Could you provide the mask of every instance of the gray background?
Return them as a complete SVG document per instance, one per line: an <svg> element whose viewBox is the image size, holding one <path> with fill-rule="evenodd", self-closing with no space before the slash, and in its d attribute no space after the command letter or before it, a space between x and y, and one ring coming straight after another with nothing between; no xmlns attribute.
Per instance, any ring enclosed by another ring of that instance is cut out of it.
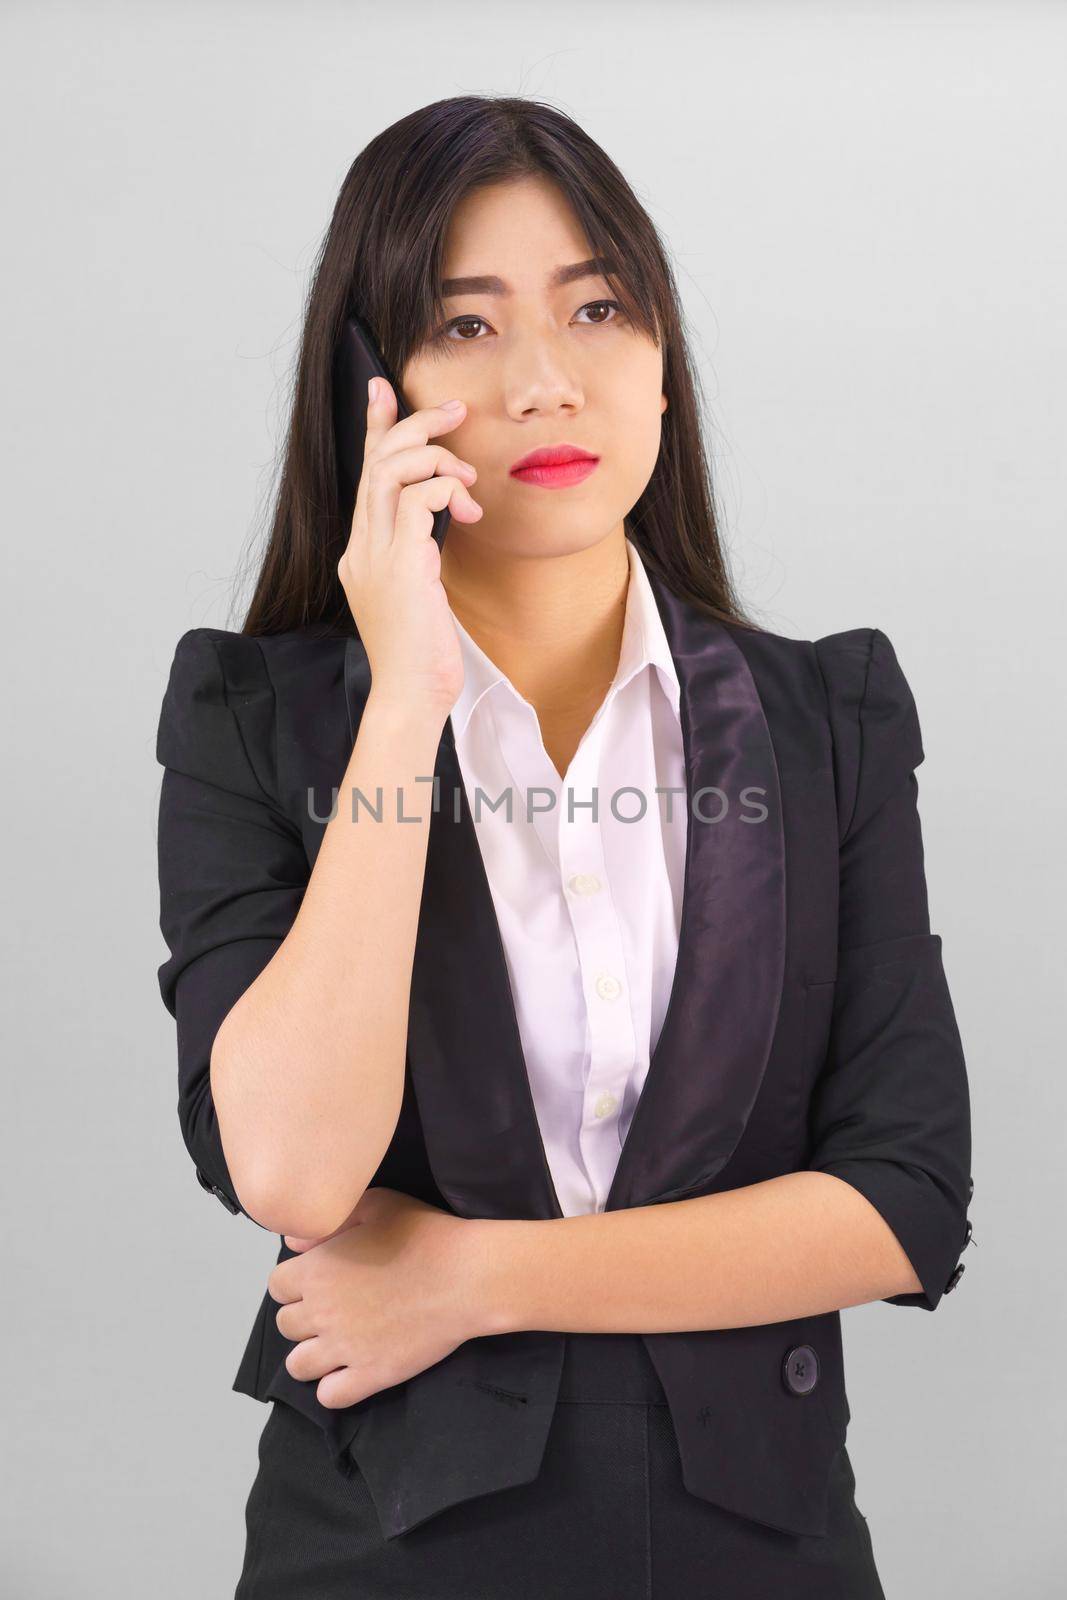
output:
<svg viewBox="0 0 1067 1600"><path fill-rule="evenodd" d="M1067 234L1062 207L1066 17L1064 5L642 5L430 6L188 4L7 5L2 16L3 418L5 750L5 1055L4 1486L0 1591L18 1598L231 1595L243 1552L243 1511L267 1408L229 1390L274 1255L270 1239L199 1189L176 1126L174 1028L158 997L155 722L175 642L192 625L234 626L272 478L309 266L348 164L372 135L414 107L453 93L520 93L558 103L606 146L649 206L675 257L710 411L721 503L741 589L765 626L798 638L875 625L891 638L917 697L928 759L919 772L931 902L970 1064L974 1110L975 1238L963 1280L934 1315L878 1303L844 1313L853 1461L887 1595L1053 1596L1063 1579L1064 1402L1060 1225L1063 1208L1062 665Z"/></svg>

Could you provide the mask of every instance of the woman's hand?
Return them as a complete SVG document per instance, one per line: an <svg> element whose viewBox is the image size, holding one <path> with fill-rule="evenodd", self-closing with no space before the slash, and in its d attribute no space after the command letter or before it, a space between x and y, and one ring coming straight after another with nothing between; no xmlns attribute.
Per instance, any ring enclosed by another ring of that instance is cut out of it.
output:
<svg viewBox="0 0 1067 1600"><path fill-rule="evenodd" d="M266 1284L271 1297L282 1304L275 1321L284 1338L298 1342L284 1363L292 1376L300 1380L319 1379L316 1395L323 1406L341 1409L427 1369L468 1339L491 1331L482 1291L486 1223L458 1217L387 1187L368 1188L341 1229L319 1241L286 1238L286 1244L302 1253L275 1265Z"/></svg>
<svg viewBox="0 0 1067 1600"><path fill-rule="evenodd" d="M463 685L462 660L446 593L440 580L441 552L432 536L433 514L447 506L452 517L461 522L475 522L483 512L466 487L478 477L474 467L443 446L429 443L430 437L457 429L467 412L462 402L421 409L398 421L396 396L386 378L376 378L376 400L368 403L365 453L349 541L337 571L370 663L375 696L395 700L408 709L428 709L447 717Z"/></svg>

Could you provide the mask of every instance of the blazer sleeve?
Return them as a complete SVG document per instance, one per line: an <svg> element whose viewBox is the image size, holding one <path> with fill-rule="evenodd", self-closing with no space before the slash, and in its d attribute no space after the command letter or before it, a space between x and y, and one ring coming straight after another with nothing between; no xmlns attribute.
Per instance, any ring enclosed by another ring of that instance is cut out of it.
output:
<svg viewBox="0 0 1067 1600"><path fill-rule="evenodd" d="M156 755L163 768L158 817L158 860L161 931L170 954L157 971L160 993L177 1026L178 1120L200 1184L234 1213L248 1215L231 1181L213 1104L209 1069L213 1040L227 1013L266 966L292 926L311 872L297 826L281 810L276 793L274 693L261 647L254 638L201 627L187 632L177 643L158 723Z"/></svg>
<svg viewBox="0 0 1067 1600"><path fill-rule="evenodd" d="M941 938L930 930L916 770L924 758L916 705L889 638L878 629L858 629L820 639L814 645L827 692L838 803L840 880L838 964L827 1058L813 1091L810 1109L811 1168L834 1174L857 1188L881 1214L900 1242L922 1286L922 1293L886 1297L889 1303L933 1309L964 1271L957 1258L972 1236L967 1211L972 1192L969 1088L963 1051L942 961Z"/></svg>

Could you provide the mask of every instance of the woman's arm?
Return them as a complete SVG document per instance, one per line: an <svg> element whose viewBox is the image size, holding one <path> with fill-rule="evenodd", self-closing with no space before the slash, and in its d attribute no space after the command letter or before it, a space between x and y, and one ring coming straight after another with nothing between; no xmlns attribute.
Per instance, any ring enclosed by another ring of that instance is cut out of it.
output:
<svg viewBox="0 0 1067 1600"><path fill-rule="evenodd" d="M317 1396L327 1406L347 1406L425 1370L468 1339L529 1330L652 1333L728 1328L795 1319L918 1287L896 1238L869 1202L850 1185L827 1174L807 1171L700 1198L551 1220L464 1219L389 1188L368 1189L345 1229L328 1240L286 1238L297 1254L276 1265L268 1280L279 1331L296 1345L285 1361L293 1378L321 1381Z"/></svg>
<svg viewBox="0 0 1067 1600"><path fill-rule="evenodd" d="M363 461L349 540L336 572L371 667L372 687L341 785L337 813L325 831L309 881L300 830L279 802L277 772L267 773L277 738L272 686L257 639L193 629L179 643L160 722L156 756L165 766L159 825L161 925L172 955L160 972L161 990L178 1023L180 1106L186 1140L194 1154L203 1148L218 1177L204 1171L210 1187L276 1232L328 1234L347 1218L386 1154L402 1107L410 988L434 789L432 781L441 733L462 684L462 662L432 533L433 513L446 508L461 521L475 521L482 512L467 490L476 469L430 438L456 429L463 403L423 408L398 420L398 398L380 377L368 406ZM364 809L352 820L352 791L384 802L381 822ZM240 678L230 699L223 654L231 654Z"/></svg>
<svg viewBox="0 0 1067 1600"><path fill-rule="evenodd" d="M850 1185L829 1174L805 1170L737 1189L685 1200L544 1221L480 1219L472 1225L482 1233L469 1244L480 1275L486 1333L540 1329L576 1332L667 1332L738 1327L814 1315L921 1288L901 1245L871 1204Z"/></svg>
<svg viewBox="0 0 1067 1600"><path fill-rule="evenodd" d="M328 1234L350 1213L390 1145L402 1101L410 979L426 852L433 784L414 780L433 773L444 713L410 712L372 690L312 872L299 829L280 804L272 756L276 712L274 690L257 640L196 628L182 637L176 650L159 723L157 757L163 765L158 834L161 928L171 953L159 972L162 996L177 1022L180 1123L199 1178L228 1206L276 1233ZM351 798L354 785L374 804L381 786L383 821L362 806L353 824ZM396 789L403 793L403 815L416 823L397 823Z"/></svg>
<svg viewBox="0 0 1067 1600"><path fill-rule="evenodd" d="M291 931L256 981L242 994L219 1028L211 1054L211 1087L228 1163L236 1186L260 1221L278 1233L324 1234L341 1225L378 1167L396 1128L403 1094L411 976L428 841L434 770L442 723L435 715L378 700L371 690L340 790L336 814L325 829L316 864ZM372 806L382 791L381 822L362 803L354 823L350 798L357 788Z"/></svg>

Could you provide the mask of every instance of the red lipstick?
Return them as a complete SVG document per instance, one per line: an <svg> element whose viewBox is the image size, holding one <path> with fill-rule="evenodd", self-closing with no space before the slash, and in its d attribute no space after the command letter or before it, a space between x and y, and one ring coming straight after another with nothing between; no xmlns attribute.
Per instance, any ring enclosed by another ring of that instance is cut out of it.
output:
<svg viewBox="0 0 1067 1600"><path fill-rule="evenodd" d="M599 457L574 445L563 444L536 449L519 460L510 468L510 475L518 481L548 488L561 488L580 483L594 471L599 461Z"/></svg>

